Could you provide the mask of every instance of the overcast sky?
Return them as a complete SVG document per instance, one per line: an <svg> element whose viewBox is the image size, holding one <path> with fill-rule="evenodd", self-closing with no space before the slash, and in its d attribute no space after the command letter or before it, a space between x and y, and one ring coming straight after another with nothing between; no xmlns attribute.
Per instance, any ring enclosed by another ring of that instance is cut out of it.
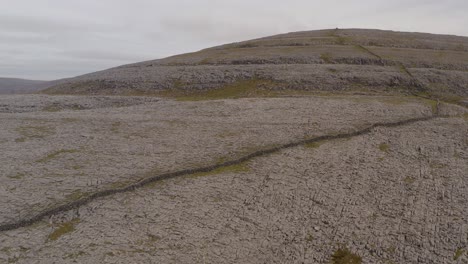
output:
<svg viewBox="0 0 468 264"><path fill-rule="evenodd" d="M0 76L36 79L54 79L74 76L123 64L165 57L171 55L198 50L216 45L294 31L334 28L371 28L451 34L468 36L468 0L462 0L345 0L228 0L62 0L0 0Z"/></svg>

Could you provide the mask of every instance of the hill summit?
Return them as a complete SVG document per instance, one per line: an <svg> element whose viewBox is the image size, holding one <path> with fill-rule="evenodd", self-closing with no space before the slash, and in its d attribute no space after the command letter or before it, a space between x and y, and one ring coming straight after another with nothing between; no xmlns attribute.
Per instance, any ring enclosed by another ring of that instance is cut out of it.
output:
<svg viewBox="0 0 468 264"><path fill-rule="evenodd" d="M358 29L331 29L327 30L296 32L284 34L214 47L191 53L155 60L126 65L65 80L45 91L51 94L108 94L119 95L218 96L232 97L274 93L281 94L311 92L394 93L417 94L457 101L462 100L468 96L468 38L456 36Z"/></svg>

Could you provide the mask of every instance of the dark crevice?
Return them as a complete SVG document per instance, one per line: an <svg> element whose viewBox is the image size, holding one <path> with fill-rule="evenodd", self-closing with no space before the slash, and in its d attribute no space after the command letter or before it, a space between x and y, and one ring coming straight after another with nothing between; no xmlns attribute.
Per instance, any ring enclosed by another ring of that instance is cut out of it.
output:
<svg viewBox="0 0 468 264"><path fill-rule="evenodd" d="M417 122L430 120L441 116L435 114L431 116L421 117L386 123L375 123L363 129L352 132L337 134L325 135L289 143L279 146L253 152L247 155L234 160L228 161L222 163L204 167L189 169L158 175L144 179L140 181L125 187L109 189L94 193L84 198L53 208L48 209L30 218L20 219L14 222L0 225L0 231L7 231L29 226L41 221L45 218L83 206L97 199L121 193L130 192L156 182L179 177L186 176L198 173L202 173L211 172L217 169L240 164L255 158L278 152L285 149L296 147L301 145L330 140L343 139L350 138L370 133L374 128L381 127L391 128L411 124Z"/></svg>

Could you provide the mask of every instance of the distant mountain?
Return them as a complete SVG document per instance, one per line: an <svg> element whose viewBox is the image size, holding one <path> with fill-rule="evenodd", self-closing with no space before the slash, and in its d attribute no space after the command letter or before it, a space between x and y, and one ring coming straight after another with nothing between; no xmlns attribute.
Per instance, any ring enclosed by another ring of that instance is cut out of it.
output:
<svg viewBox="0 0 468 264"><path fill-rule="evenodd" d="M54 82L46 81L31 80L12 78L0 78L0 94L22 94L35 92L39 90L47 88L55 84Z"/></svg>
<svg viewBox="0 0 468 264"><path fill-rule="evenodd" d="M251 91L252 88L273 91L368 92L377 93L397 92L407 94L418 94L435 97L445 97L460 100L468 98L468 37L360 29L331 29L329 30L309 31L290 33L230 44L162 59L126 65L69 79L46 90L47 93L74 94L114 94L127 95L150 94L191 94L223 89L227 87Z"/></svg>

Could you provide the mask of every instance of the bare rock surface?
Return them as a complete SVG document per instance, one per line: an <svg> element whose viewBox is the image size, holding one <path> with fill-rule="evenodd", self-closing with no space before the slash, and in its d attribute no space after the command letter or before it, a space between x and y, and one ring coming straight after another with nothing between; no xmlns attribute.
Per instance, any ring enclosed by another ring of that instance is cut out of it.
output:
<svg viewBox="0 0 468 264"><path fill-rule="evenodd" d="M465 263L468 259L468 220L467 216L468 126L465 109L443 105L441 111L455 115L391 128L374 128L370 134L295 147L251 160L243 164L210 173L192 175L156 183L141 189L96 200L78 209L59 214L33 226L0 233L0 260L18 263L329 263L336 249L345 247L362 258L363 263ZM10 173L45 155L32 150L46 147L36 138L18 148L13 141L18 135L10 131L21 123L47 119L49 124L60 127L59 120L77 118L68 132L53 136L51 151L61 146L85 144L86 148L75 153L66 153L40 166L29 164L31 173L21 181L2 176L2 186L6 186L2 199L17 210L23 208L30 195L39 203L43 196L56 197L72 186L86 188L84 182L90 179L110 182L146 171L152 165L163 163L166 170L213 160L244 149L311 136L351 130L369 123L388 121L432 114L431 108L418 100L395 104L395 98L379 97L334 98L312 97L311 98L249 99L199 102L179 102L164 100L131 107L50 113L39 112L2 115L2 137L7 139L1 147L22 155L14 157L2 154L14 168L7 168ZM128 133L138 135L141 146L151 143L158 147L158 151L136 157L125 152L119 143ZM68 172L55 178L61 184L51 184L46 174L84 160L81 176ZM161 155L164 140L168 140L173 153ZM77 140L86 132L97 140L84 142ZM117 119L126 130L109 131ZM5 221L14 210L2 215ZM140 129L150 127L148 133Z"/></svg>
<svg viewBox="0 0 468 264"><path fill-rule="evenodd" d="M268 80L271 84L265 89L274 91L288 89L306 91L325 91L332 92L355 91L367 92L372 91L411 94L418 94L455 101L466 99L468 95L468 38L455 36L359 29L335 29L329 30L296 32L229 44L167 58L126 65L64 80L44 92L54 94L132 94L159 94L164 91L193 93L202 90L216 90L243 80Z"/></svg>
<svg viewBox="0 0 468 264"><path fill-rule="evenodd" d="M10 109L18 109L18 113L0 113L2 123L0 130L2 151L0 155L4 164L1 169L1 200L8 201L0 204L0 223L7 223L17 218L32 216L48 208L82 198L96 191L123 186L149 176L185 169L209 165L236 158L258 150L324 134L354 131L377 122L389 122L432 115L432 106L418 99L408 99L396 97L332 97L280 98L260 98L195 102L185 102L143 97L111 97L49 96L29 95L2 97L3 104L11 104ZM58 101L60 105L79 104L85 100L94 109L82 110L44 111L42 107L33 108L33 112L23 112L23 105L46 105ZM100 108L104 103L116 104L131 106Z"/></svg>

